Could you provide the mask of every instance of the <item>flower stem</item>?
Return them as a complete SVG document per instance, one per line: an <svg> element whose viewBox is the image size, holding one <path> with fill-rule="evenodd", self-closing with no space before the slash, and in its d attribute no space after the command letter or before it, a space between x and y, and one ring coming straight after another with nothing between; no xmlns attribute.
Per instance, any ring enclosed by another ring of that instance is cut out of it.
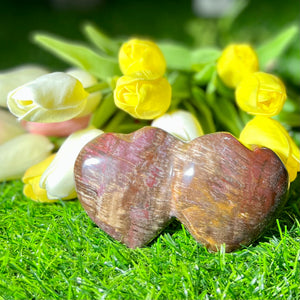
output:
<svg viewBox="0 0 300 300"><path fill-rule="evenodd" d="M85 88L85 90L89 93L91 93L99 91L106 89L110 87L108 83L106 82L102 82L98 83L92 86Z"/></svg>
<svg viewBox="0 0 300 300"><path fill-rule="evenodd" d="M117 108L114 103L113 94L111 93L104 97L101 101L99 107L94 112L91 119L90 124L96 127L101 129L117 110Z"/></svg>
<svg viewBox="0 0 300 300"><path fill-rule="evenodd" d="M119 125L124 119L127 115L124 111L118 111L112 119L104 129L105 132L117 132L118 127Z"/></svg>

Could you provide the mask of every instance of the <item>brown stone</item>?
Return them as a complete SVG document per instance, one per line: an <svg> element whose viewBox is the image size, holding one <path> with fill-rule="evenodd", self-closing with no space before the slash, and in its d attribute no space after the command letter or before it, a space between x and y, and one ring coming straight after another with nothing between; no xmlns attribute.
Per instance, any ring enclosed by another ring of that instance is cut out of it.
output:
<svg viewBox="0 0 300 300"><path fill-rule="evenodd" d="M175 218L179 219L198 242L213 250L217 250L222 244L226 244L226 251L232 251L255 240L273 219L285 202L288 185L288 174L280 159L269 149L256 147L252 152L229 133L214 133L200 137L189 143L185 143L160 129L152 127L145 127L131 134L106 133L96 138L84 147L77 158L75 166L75 178L78 197L87 213L98 226L114 238L132 248L144 246L154 238Z"/></svg>

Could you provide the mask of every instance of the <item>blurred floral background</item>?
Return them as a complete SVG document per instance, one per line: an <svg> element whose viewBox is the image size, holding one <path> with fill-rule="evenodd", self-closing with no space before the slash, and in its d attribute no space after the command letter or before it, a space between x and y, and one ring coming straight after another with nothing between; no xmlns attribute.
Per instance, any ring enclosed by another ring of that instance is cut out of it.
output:
<svg viewBox="0 0 300 300"><path fill-rule="evenodd" d="M176 1L168 0L163 1L155 0L149 1L129 0L87 0L83 1L59 0L30 0L26 1L10 0L1 1L0 20L1 29L0 33L1 49L0 69L9 68L26 62L41 63L53 69L61 69L67 67L64 63L38 47L30 41L30 33L37 31L44 31L54 33L72 40L84 40L80 27L83 23L88 21L95 24L110 36L114 37L140 35L144 37L182 42L191 46L215 45L223 47L230 41L241 42L246 41L254 44L258 44L291 24L299 23L300 2L296 0L289 0L283 1L277 0L271 1L249 0L219 0L215 1L201 0L180 0ZM279 61L274 71L285 78L299 90L300 74L300 42L298 38L289 49L287 54Z"/></svg>

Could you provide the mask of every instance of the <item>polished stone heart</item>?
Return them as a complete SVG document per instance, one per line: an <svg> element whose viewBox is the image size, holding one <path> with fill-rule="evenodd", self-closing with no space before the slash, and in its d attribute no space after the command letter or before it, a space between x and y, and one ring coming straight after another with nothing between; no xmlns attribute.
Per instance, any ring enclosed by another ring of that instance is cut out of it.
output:
<svg viewBox="0 0 300 300"><path fill-rule="evenodd" d="M280 159L269 149L256 147L253 151L248 149L229 133L215 133L202 136L188 143L184 143L161 129L150 127L145 127L131 134L106 133L89 142L80 152L75 165L75 178L78 197L87 213L98 226L114 238L132 248L144 246L154 238L175 218L180 220L197 241L212 250L217 250L222 244L226 244L226 251L232 251L243 245L247 245L257 238L274 218L285 202L288 185L288 174Z"/></svg>

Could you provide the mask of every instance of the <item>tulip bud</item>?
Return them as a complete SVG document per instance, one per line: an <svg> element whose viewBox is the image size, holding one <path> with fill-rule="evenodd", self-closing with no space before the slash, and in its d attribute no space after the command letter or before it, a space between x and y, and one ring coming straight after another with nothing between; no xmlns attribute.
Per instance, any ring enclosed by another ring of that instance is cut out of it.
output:
<svg viewBox="0 0 300 300"><path fill-rule="evenodd" d="M197 119L188 111L179 110L168 114L165 114L158 118L152 121L151 126L163 129L164 130L178 138L186 142L188 142L204 134L201 126Z"/></svg>
<svg viewBox="0 0 300 300"><path fill-rule="evenodd" d="M122 45L119 52L119 63L121 71L125 75L131 75L135 73L142 72L147 75L147 79L152 79L157 78L163 76L166 70L166 62L162 52L156 44L152 41L135 39L132 39Z"/></svg>
<svg viewBox="0 0 300 300"><path fill-rule="evenodd" d="M217 70L218 74L224 83L228 86L234 88L238 85L243 78L252 73L258 71L259 66L258 62L258 58L254 50L250 45L244 44L233 44L226 47L223 51L217 63Z"/></svg>
<svg viewBox="0 0 300 300"><path fill-rule="evenodd" d="M277 115L281 110L283 106L286 99L286 90L284 85L281 80L277 77L273 75L261 72L255 72L246 77L238 86L236 90L236 100L239 107L250 114L256 115L271 116Z"/></svg>
<svg viewBox="0 0 300 300"><path fill-rule="evenodd" d="M20 86L37 78L38 77L48 73L46 69L38 66L32 65L23 65L25 66L20 66L0 73L0 106L7 107L7 97L9 92Z"/></svg>
<svg viewBox="0 0 300 300"><path fill-rule="evenodd" d="M84 89L80 81L76 79L72 76L62 72L56 72L54 73L46 74L10 92L8 96L8 106L11 112L19 118L19 120L25 120L33 122L60 122L74 118L82 112L86 106L88 94Z"/></svg>
<svg viewBox="0 0 300 300"><path fill-rule="evenodd" d="M241 132L239 140L243 143L247 145L257 145L268 148L274 151L279 157L282 161L286 168L289 174L289 179L291 183L297 176L297 174L300 170L300 153L299 149L284 127L277 121L267 117L261 116L256 116L250 121L249 121Z"/></svg>
<svg viewBox="0 0 300 300"><path fill-rule="evenodd" d="M97 81L96 77L85 71L80 69L71 69L66 72L66 73L74 77L81 82L84 88L87 88L97 84L98 81ZM101 99L102 95L100 91L96 91L98 92L91 93L88 95L85 108L83 110L80 114L76 116L76 118L88 115L96 109Z"/></svg>
<svg viewBox="0 0 300 300"><path fill-rule="evenodd" d="M135 118L144 119L153 119L158 117L165 113L169 107L171 102L171 87L167 79L162 77L157 79L151 80L129 76L123 76L118 79L114 93L114 99L116 106L130 114Z"/></svg>
<svg viewBox="0 0 300 300"><path fill-rule="evenodd" d="M23 194L29 198L35 201L40 202L50 203L55 202L58 200L56 199L50 199L47 197L47 193L45 189L41 188L39 184L41 176L45 170L50 164L53 160L55 156L55 154L53 154L41 162L35 165L34 165L27 169L22 179L24 183Z"/></svg>
<svg viewBox="0 0 300 300"><path fill-rule="evenodd" d="M21 178L26 170L33 165L38 163L50 155L53 146L50 142L46 137L40 135L28 134L22 134L8 141L0 146L0 182L15 179Z"/></svg>
<svg viewBox="0 0 300 300"><path fill-rule="evenodd" d="M0 145L20 134L24 133L24 129L22 127L16 119L12 114L4 110L0 109Z"/></svg>
<svg viewBox="0 0 300 300"><path fill-rule="evenodd" d="M51 199L64 199L64 200L76 198L75 184L74 177L74 167L75 161L78 155L81 150L86 144L97 136L103 133L100 129L86 129L74 133L67 138L60 148L51 164L49 166L45 171L41 177L40 183L40 187L46 189L48 198Z"/></svg>

